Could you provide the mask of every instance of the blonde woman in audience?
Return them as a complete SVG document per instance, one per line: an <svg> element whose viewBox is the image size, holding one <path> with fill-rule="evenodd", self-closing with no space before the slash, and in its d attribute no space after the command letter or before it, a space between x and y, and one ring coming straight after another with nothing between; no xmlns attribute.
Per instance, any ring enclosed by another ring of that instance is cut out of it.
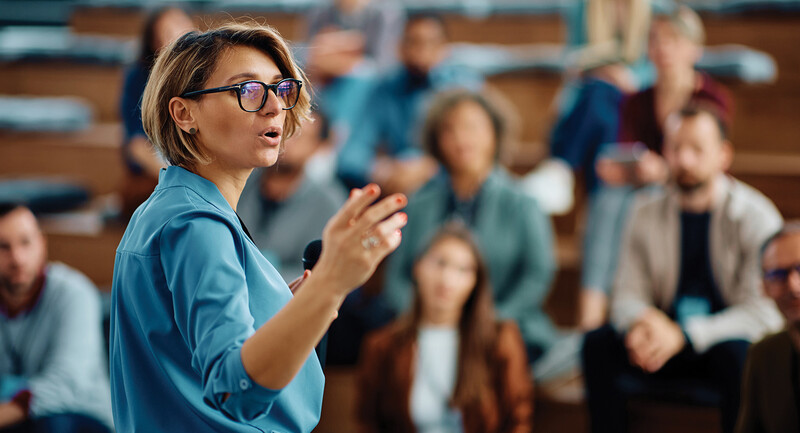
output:
<svg viewBox="0 0 800 433"><path fill-rule="evenodd" d="M352 191L349 199L323 230L324 249L312 273L308 270L289 287L253 242L235 210L247 178L255 168L275 165L285 139L292 136L309 113L310 101L303 72L297 67L286 43L271 27L232 24L203 33L189 32L160 52L142 98L144 131L171 164L160 173L157 189L135 212L117 250L113 280L110 343L111 384L115 426L118 432L249 432L254 431L309 432L317 425L320 414L324 378L314 347L325 333L347 293L368 279L382 259L400 244L400 230L407 216L396 212L407 202L403 195L393 195L370 207L381 192L374 184Z"/></svg>
<svg viewBox="0 0 800 433"><path fill-rule="evenodd" d="M528 368L525 347L516 324L512 321L498 322L495 318L487 270L476 245L465 226L453 222L436 233L428 246L417 256L413 269L414 300L411 310L395 322L369 336L363 349L359 373L358 418L361 432L453 432L478 433L531 431L533 407L533 385Z"/></svg>

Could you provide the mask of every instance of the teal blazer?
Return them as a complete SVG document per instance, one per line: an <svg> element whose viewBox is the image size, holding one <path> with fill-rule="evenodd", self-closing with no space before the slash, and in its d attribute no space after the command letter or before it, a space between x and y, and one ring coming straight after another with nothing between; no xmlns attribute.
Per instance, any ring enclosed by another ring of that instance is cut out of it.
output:
<svg viewBox="0 0 800 433"><path fill-rule="evenodd" d="M552 225L535 200L519 191L510 175L498 166L483 184L479 193L477 208L471 228L488 268L498 318L516 320L527 346L546 351L556 339L555 329L543 306L556 270ZM412 196L407 207L408 223L403 230L403 239L399 248L390 256L382 293L387 304L396 312L406 311L410 306L413 295L411 279L414 260L439 228L450 220L449 203L453 194L449 176L443 171Z"/></svg>

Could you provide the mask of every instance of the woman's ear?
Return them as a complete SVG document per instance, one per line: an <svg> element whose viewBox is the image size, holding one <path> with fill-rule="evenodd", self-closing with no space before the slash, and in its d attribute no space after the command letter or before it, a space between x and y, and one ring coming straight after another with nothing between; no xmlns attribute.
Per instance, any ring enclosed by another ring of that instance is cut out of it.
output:
<svg viewBox="0 0 800 433"><path fill-rule="evenodd" d="M198 127L192 112L192 101L179 97L172 97L169 102L169 111L170 115L180 129L187 133L194 134L190 131L197 131Z"/></svg>

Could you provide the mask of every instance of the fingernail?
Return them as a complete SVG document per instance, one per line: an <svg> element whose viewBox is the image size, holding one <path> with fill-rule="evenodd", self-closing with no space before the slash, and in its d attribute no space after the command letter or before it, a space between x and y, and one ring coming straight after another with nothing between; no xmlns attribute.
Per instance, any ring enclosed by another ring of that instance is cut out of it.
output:
<svg viewBox="0 0 800 433"><path fill-rule="evenodd" d="M397 204L404 204L404 202L405 200L403 196L398 196L395 200Z"/></svg>
<svg viewBox="0 0 800 433"><path fill-rule="evenodd" d="M377 185L373 184L371 184L367 186L367 192L370 194L375 194L378 192L378 188Z"/></svg>
<svg viewBox="0 0 800 433"><path fill-rule="evenodd" d="M407 222L408 218L407 214L400 211L399 216L402 222Z"/></svg>

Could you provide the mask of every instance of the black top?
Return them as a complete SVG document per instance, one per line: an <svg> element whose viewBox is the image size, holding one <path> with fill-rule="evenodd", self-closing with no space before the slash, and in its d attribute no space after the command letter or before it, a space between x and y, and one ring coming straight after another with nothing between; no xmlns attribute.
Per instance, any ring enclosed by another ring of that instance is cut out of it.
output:
<svg viewBox="0 0 800 433"><path fill-rule="evenodd" d="M687 319L693 316L715 314L726 307L714 279L710 258L709 237L710 213L696 213L682 212L681 217L681 244L680 273L676 296L669 314L672 319L677 321L681 326L685 325Z"/></svg>

